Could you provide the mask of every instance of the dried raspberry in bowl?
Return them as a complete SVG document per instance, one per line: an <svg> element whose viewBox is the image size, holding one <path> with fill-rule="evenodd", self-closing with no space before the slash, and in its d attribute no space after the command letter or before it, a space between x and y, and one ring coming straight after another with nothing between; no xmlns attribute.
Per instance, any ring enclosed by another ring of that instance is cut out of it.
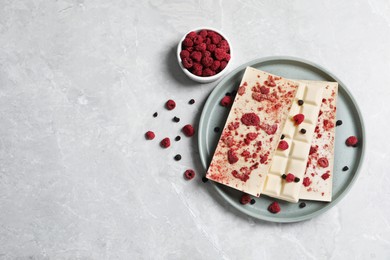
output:
<svg viewBox="0 0 390 260"><path fill-rule="evenodd" d="M185 36L181 43L180 55L180 61L183 67L190 73L199 77L210 77L216 75L225 69L231 57L231 47L227 39L219 33L213 30L201 29L200 30L192 31ZM193 66L197 64L202 66Z"/></svg>

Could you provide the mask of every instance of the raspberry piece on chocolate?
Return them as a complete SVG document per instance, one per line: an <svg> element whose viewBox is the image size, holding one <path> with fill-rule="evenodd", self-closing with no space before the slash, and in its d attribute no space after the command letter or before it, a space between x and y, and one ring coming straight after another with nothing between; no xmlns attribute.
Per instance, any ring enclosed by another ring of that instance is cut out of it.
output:
<svg viewBox="0 0 390 260"><path fill-rule="evenodd" d="M216 60L214 60L212 65L210 67L211 70L216 71L219 69L220 65L220 61Z"/></svg>
<svg viewBox="0 0 390 260"><path fill-rule="evenodd" d="M279 142L278 149L283 150L285 150L289 148L289 146L287 142L283 140Z"/></svg>
<svg viewBox="0 0 390 260"><path fill-rule="evenodd" d="M186 38L182 41L184 42L182 43L184 47L192 47L194 43L193 42L190 38Z"/></svg>
<svg viewBox="0 0 390 260"><path fill-rule="evenodd" d="M251 112L252 113L248 113L244 114L241 118L241 122L245 125L250 126L258 126L260 122L260 119L255 113Z"/></svg>
<svg viewBox="0 0 390 260"><path fill-rule="evenodd" d="M195 176L196 175L194 170L190 169L189 169L185 171L184 174L185 178L188 180L190 180L194 178Z"/></svg>
<svg viewBox="0 0 390 260"><path fill-rule="evenodd" d="M329 178L330 176L331 175L327 172L323 174L322 173L321 177L324 181L325 180Z"/></svg>
<svg viewBox="0 0 390 260"><path fill-rule="evenodd" d="M268 155L267 154L265 155L260 155L260 163L263 164L268 160Z"/></svg>
<svg viewBox="0 0 390 260"><path fill-rule="evenodd" d="M216 74L217 73L209 68L207 68L203 70L202 76L209 77L207 76L212 76Z"/></svg>
<svg viewBox="0 0 390 260"><path fill-rule="evenodd" d="M190 52L186 50L182 50L180 53L180 58L182 59L190 57Z"/></svg>
<svg viewBox="0 0 390 260"><path fill-rule="evenodd" d="M240 199L240 203L243 205L245 205L251 202L251 198L249 194L243 194Z"/></svg>
<svg viewBox="0 0 390 260"><path fill-rule="evenodd" d="M351 146L356 147L356 146L358 142L358 140L356 136L351 136L347 138L345 143L346 143L347 146Z"/></svg>
<svg viewBox="0 0 390 260"><path fill-rule="evenodd" d="M252 140L256 139L258 135L258 133L249 133L246 135L247 139Z"/></svg>
<svg viewBox="0 0 390 260"><path fill-rule="evenodd" d="M320 157L322 158L319 158L317 162L318 162L318 165L324 168L328 167L329 165L328 159L324 157Z"/></svg>
<svg viewBox="0 0 390 260"><path fill-rule="evenodd" d="M285 182L291 183L289 182L293 182L295 178L294 174L290 173L289 172L286 176L285 180L287 181Z"/></svg>
<svg viewBox="0 0 390 260"><path fill-rule="evenodd" d="M301 124L304 120L304 118L305 118L303 114L298 114L294 116L293 119L295 123L295 125L297 125Z"/></svg>
<svg viewBox="0 0 390 260"><path fill-rule="evenodd" d="M277 124L271 125L267 124L263 123L265 124L261 124L260 127L262 129L269 135L272 135L276 133L278 126Z"/></svg>
<svg viewBox="0 0 390 260"><path fill-rule="evenodd" d="M191 58L187 57L187 58L182 59L182 63L184 68L189 69L193 66L193 62Z"/></svg>
<svg viewBox="0 0 390 260"><path fill-rule="evenodd" d="M268 211L274 214L278 214L276 213L280 212L281 209L278 203L279 202L272 202L268 207Z"/></svg>
<svg viewBox="0 0 390 260"><path fill-rule="evenodd" d="M263 94L269 94L270 90L268 87L262 86L260 88L260 92Z"/></svg>
<svg viewBox="0 0 390 260"><path fill-rule="evenodd" d="M169 110L173 110L176 106L176 104L174 100L169 99L166 103L166 108Z"/></svg>
<svg viewBox="0 0 390 260"><path fill-rule="evenodd" d="M190 57L193 61L198 62L200 62L202 58L202 53L199 51L195 51L191 53Z"/></svg>
<svg viewBox="0 0 390 260"><path fill-rule="evenodd" d="M190 137L194 135L195 131L192 125L189 124L185 125L182 129L183 133L188 137Z"/></svg>
<svg viewBox="0 0 390 260"><path fill-rule="evenodd" d="M209 67L213 64L213 60L214 61L212 57L208 56L208 57L206 56L202 58L201 62L204 67Z"/></svg>
<svg viewBox="0 0 390 260"><path fill-rule="evenodd" d="M317 146L311 146L310 148L309 155L310 155L317 152L318 148Z"/></svg>
<svg viewBox="0 0 390 260"><path fill-rule="evenodd" d="M235 151L230 149L227 154L228 160L230 164L232 164L236 163L239 159L236 154Z"/></svg>
<svg viewBox="0 0 390 260"><path fill-rule="evenodd" d="M145 134L145 138L148 140L152 140L156 137L155 136L154 132L150 131L147 131Z"/></svg>
<svg viewBox="0 0 390 260"><path fill-rule="evenodd" d="M221 99L220 104L220 105L226 107L232 104L232 98L229 96L225 96Z"/></svg>
<svg viewBox="0 0 390 260"><path fill-rule="evenodd" d="M309 177L305 177L303 180L302 184L306 187L308 187L311 183L311 181Z"/></svg>
<svg viewBox="0 0 390 260"><path fill-rule="evenodd" d="M166 148L168 148L170 145L170 139L167 137L163 139L163 141L162 139L160 143L161 147Z"/></svg>

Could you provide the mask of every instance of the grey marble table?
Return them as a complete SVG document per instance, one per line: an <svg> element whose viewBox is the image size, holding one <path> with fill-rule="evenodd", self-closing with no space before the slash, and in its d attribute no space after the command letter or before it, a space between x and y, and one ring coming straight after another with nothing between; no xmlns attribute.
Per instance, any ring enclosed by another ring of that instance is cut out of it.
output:
<svg viewBox="0 0 390 260"><path fill-rule="evenodd" d="M337 1L161 1L89 1L83 0L33 1L1 0L0 8L0 259L390 259L390 147L389 143L390 93L390 2L385 0ZM157 142L164 136L174 136L180 131L181 123L193 123L196 127L204 102L217 82L202 85L189 80L177 67L174 47L185 32L198 26L210 26L221 30L231 39L235 52L232 68L256 58L275 55L288 55L310 60L329 69L346 84L361 108L367 131L367 153L360 176L348 195L335 207L315 219L293 224L279 224L260 221L241 214L221 199L209 183L204 184L198 175L193 181L185 181L181 175L187 167L203 172L195 139L184 138L167 150L161 149ZM170 98L177 101L175 115L181 118L180 124L170 123L173 114L163 109L164 102ZM154 130L157 135L155 140L147 142L144 137L146 130ZM184 157L178 162L172 159L178 152ZM193 106L186 104L191 97L197 101ZM158 110L159 117L151 117Z"/></svg>

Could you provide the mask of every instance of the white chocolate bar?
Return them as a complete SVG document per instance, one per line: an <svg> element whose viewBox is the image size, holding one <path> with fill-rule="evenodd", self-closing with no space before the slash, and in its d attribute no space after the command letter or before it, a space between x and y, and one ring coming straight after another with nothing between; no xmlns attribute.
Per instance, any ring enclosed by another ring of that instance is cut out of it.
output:
<svg viewBox="0 0 390 260"><path fill-rule="evenodd" d="M264 181L272 161L273 154L277 146L282 129L285 123L294 97L296 93L298 83L249 67L247 67L237 92L236 96L206 175L207 178L214 181L231 187L258 197L262 191Z"/></svg>
<svg viewBox="0 0 390 260"><path fill-rule="evenodd" d="M319 115L313 136L311 153L308 159L306 172L304 176L302 187L300 193L300 199L323 201L332 201L332 195L333 170L334 160L335 123L336 119L336 102L338 90L338 82L304 81L303 81L303 82L325 88ZM326 167L321 167L318 161L321 158L327 158L329 165Z"/></svg>
<svg viewBox="0 0 390 260"><path fill-rule="evenodd" d="M291 202L298 202L302 184L302 180L305 173L308 156L321 104L324 87L300 82L299 86L287 120L282 132L284 136L283 140L287 142L289 146L286 150L277 149L274 155L272 163L264 185L263 193L266 195ZM303 114L305 118L301 124L296 125L292 118L298 114ZM296 179L289 182L281 176L292 173ZM303 104L299 105L297 100L302 100ZM307 130L302 134L301 129Z"/></svg>

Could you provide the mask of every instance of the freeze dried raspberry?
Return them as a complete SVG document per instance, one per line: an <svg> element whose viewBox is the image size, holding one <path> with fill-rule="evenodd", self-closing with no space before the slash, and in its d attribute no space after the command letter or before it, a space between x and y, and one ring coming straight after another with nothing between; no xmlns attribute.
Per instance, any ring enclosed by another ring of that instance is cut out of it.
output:
<svg viewBox="0 0 390 260"><path fill-rule="evenodd" d="M195 51L191 53L190 56L191 59L196 62L200 62L200 61L202 58L202 53L198 51Z"/></svg>
<svg viewBox="0 0 390 260"><path fill-rule="evenodd" d="M292 173L288 173L286 176L285 180L289 183L294 181L295 177Z"/></svg>
<svg viewBox="0 0 390 260"><path fill-rule="evenodd" d="M156 137L155 136L154 132L150 131L147 131L145 134L145 138L148 140L152 140Z"/></svg>
<svg viewBox="0 0 390 260"><path fill-rule="evenodd" d="M203 57L211 57L211 52L209 51L204 51L203 53Z"/></svg>
<svg viewBox="0 0 390 260"><path fill-rule="evenodd" d="M206 47L207 50L211 52L214 52L216 48L216 45L214 44L207 44Z"/></svg>
<svg viewBox="0 0 390 260"><path fill-rule="evenodd" d="M270 90L268 87L262 86L260 88L260 92L263 94L269 94Z"/></svg>
<svg viewBox="0 0 390 260"><path fill-rule="evenodd" d="M311 181L309 177L305 177L303 180L302 184L306 187L310 186L311 182Z"/></svg>
<svg viewBox="0 0 390 260"><path fill-rule="evenodd" d="M271 125L264 123L265 124L261 124L260 127L262 129L269 135L272 135L276 133L278 126L277 124Z"/></svg>
<svg viewBox="0 0 390 260"><path fill-rule="evenodd" d="M268 155L267 154L265 155L260 155L260 163L263 164L268 160Z"/></svg>
<svg viewBox="0 0 390 260"><path fill-rule="evenodd" d="M327 172L323 174L322 173L321 177L324 181L325 180L329 178L330 176L331 175Z"/></svg>
<svg viewBox="0 0 390 260"><path fill-rule="evenodd" d="M317 152L318 148L317 146L311 146L310 148L309 155L310 155Z"/></svg>
<svg viewBox="0 0 390 260"><path fill-rule="evenodd" d="M279 142L278 149L283 150L285 150L289 148L289 146L287 142L283 140Z"/></svg>
<svg viewBox="0 0 390 260"><path fill-rule="evenodd" d="M227 154L228 160L229 163L232 164L236 163L239 159L236 154L235 151L230 149Z"/></svg>
<svg viewBox="0 0 390 260"><path fill-rule="evenodd" d="M319 166L323 167L324 168L328 167L329 165L328 159L324 157L320 157L322 158L319 158L317 162L318 162Z"/></svg>
<svg viewBox="0 0 390 260"><path fill-rule="evenodd" d="M226 55L226 51L224 49L220 48L216 48L214 54L214 55L216 59L221 61L225 59Z"/></svg>
<svg viewBox="0 0 390 260"><path fill-rule="evenodd" d="M198 44L204 43L203 42L204 40L202 36L198 35L194 37L193 42L193 43Z"/></svg>
<svg viewBox="0 0 390 260"><path fill-rule="evenodd" d="M206 44L207 43L201 43L195 46L195 50L203 52L206 51L206 47L207 49Z"/></svg>
<svg viewBox="0 0 390 260"><path fill-rule="evenodd" d="M246 135L247 139L252 140L256 139L258 135L257 133L249 133Z"/></svg>
<svg viewBox="0 0 390 260"><path fill-rule="evenodd" d="M187 47L184 49L191 53L195 50L194 49L193 47Z"/></svg>
<svg viewBox="0 0 390 260"><path fill-rule="evenodd" d="M355 136L351 136L347 138L345 143L346 143L347 146L353 146L355 147L357 145L358 141L357 137Z"/></svg>
<svg viewBox="0 0 390 260"><path fill-rule="evenodd" d="M193 63L193 65L192 70L195 71L199 70L202 71L203 67L200 63Z"/></svg>
<svg viewBox="0 0 390 260"><path fill-rule="evenodd" d="M252 113L248 113L244 114L241 118L241 122L245 125L250 126L258 126L260 122L260 119L255 113L251 112Z"/></svg>
<svg viewBox="0 0 390 260"><path fill-rule="evenodd" d="M211 34L211 39L213 43L214 44L218 44L222 39L222 38L219 34L215 33L212 35Z"/></svg>
<svg viewBox="0 0 390 260"><path fill-rule="evenodd" d="M194 43L193 42L190 38L186 38L182 41L184 42L182 43L184 47L192 47Z"/></svg>
<svg viewBox="0 0 390 260"><path fill-rule="evenodd" d="M227 51L231 50L230 49L228 42L225 40L221 40L219 44L218 43L218 48L221 48L226 50Z"/></svg>
<svg viewBox="0 0 390 260"><path fill-rule="evenodd" d="M231 55L230 54L226 54L224 59L227 61L230 61L231 57Z"/></svg>
<svg viewBox="0 0 390 260"><path fill-rule="evenodd" d="M186 50L182 50L180 53L180 58L182 59L190 57L190 52Z"/></svg>
<svg viewBox="0 0 390 260"><path fill-rule="evenodd" d="M209 77L207 76L212 76L216 74L217 73L209 68L207 68L203 70L202 76Z"/></svg>
<svg viewBox="0 0 390 260"><path fill-rule="evenodd" d="M213 58L211 57L206 57L206 56L202 58L201 62L204 67L210 67L213 63Z"/></svg>
<svg viewBox="0 0 390 260"><path fill-rule="evenodd" d="M220 105L226 107L230 105L231 105L232 101L232 100L230 96L225 96L221 99L220 104Z"/></svg>
<svg viewBox="0 0 390 260"><path fill-rule="evenodd" d="M205 39L208 34L207 30L201 30L199 33L199 35L203 37Z"/></svg>
<svg viewBox="0 0 390 260"><path fill-rule="evenodd" d="M202 76L203 72L202 70L192 70L192 73L197 76Z"/></svg>
<svg viewBox="0 0 390 260"><path fill-rule="evenodd" d="M184 68L189 69L193 66L193 62L191 58L187 57L188 58L184 58L182 61L182 65L183 63Z"/></svg>
<svg viewBox="0 0 390 260"><path fill-rule="evenodd" d="M281 209L278 203L279 202L272 202L268 207L268 211L274 214L278 214L276 213L280 212Z"/></svg>
<svg viewBox="0 0 390 260"><path fill-rule="evenodd" d="M303 114L298 114L294 116L293 119L295 121L295 125L297 125L301 124L304 120L304 118L305 118Z"/></svg>
<svg viewBox="0 0 390 260"><path fill-rule="evenodd" d="M193 39L197 36L197 33L194 31L191 32L186 35L186 38Z"/></svg>
<svg viewBox="0 0 390 260"><path fill-rule="evenodd" d="M240 199L240 203L243 205L244 205L248 204L251 200L251 199L250 195L246 194L243 194Z"/></svg>
<svg viewBox="0 0 390 260"><path fill-rule="evenodd" d="M168 148L170 145L170 139L167 137L163 139L163 141L162 139L160 143L161 147L166 148Z"/></svg>
<svg viewBox="0 0 390 260"><path fill-rule="evenodd" d="M220 68L220 70L223 70L227 65L227 61L221 61Z"/></svg>
<svg viewBox="0 0 390 260"><path fill-rule="evenodd" d="M192 125L190 124L185 125L182 129L183 133L188 137L190 137L194 135L195 131Z"/></svg>
<svg viewBox="0 0 390 260"><path fill-rule="evenodd" d="M174 100L169 99L166 103L166 108L169 110L173 110L176 106L176 104Z"/></svg>
<svg viewBox="0 0 390 260"><path fill-rule="evenodd" d="M189 169L185 171L184 174L185 178L188 180L190 180L194 178L195 176L196 175L194 170L190 169Z"/></svg>
<svg viewBox="0 0 390 260"><path fill-rule="evenodd" d="M216 71L217 71L220 66L220 61L216 60L214 60L212 65L210 67L211 70Z"/></svg>

